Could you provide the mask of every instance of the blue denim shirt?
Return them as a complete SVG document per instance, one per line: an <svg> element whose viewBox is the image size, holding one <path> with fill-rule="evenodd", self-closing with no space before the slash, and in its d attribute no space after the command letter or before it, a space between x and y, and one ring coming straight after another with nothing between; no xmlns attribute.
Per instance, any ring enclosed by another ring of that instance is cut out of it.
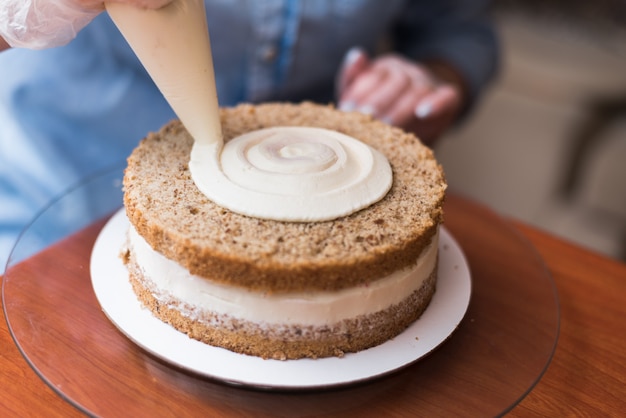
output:
<svg viewBox="0 0 626 418"><path fill-rule="evenodd" d="M39 51L15 49L0 53L0 270L18 234L41 208L76 182L125 158L147 132L157 130L175 116L107 15L103 12L67 46ZM437 58L447 60L457 67L467 80L473 101L493 74L497 59L497 42L491 27L481 14L484 1L362 0L207 0L207 10L220 106L229 106L244 102L311 100L330 103L334 98L334 80L346 51L359 45L374 55L384 44L414 59ZM90 206L84 205L73 216L80 217Z"/></svg>

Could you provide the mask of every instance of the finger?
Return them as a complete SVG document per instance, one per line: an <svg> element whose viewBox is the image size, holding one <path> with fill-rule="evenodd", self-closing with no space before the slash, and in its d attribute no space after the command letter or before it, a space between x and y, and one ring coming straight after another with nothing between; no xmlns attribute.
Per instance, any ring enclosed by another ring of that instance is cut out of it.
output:
<svg viewBox="0 0 626 418"><path fill-rule="evenodd" d="M417 104L414 110L415 116L419 119L428 119L446 113L455 113L459 108L461 101L461 97L459 91L451 86L445 85L437 88L431 93L423 97Z"/></svg>
<svg viewBox="0 0 626 418"><path fill-rule="evenodd" d="M395 99L392 105L381 117L383 121L402 128L406 127L416 119L415 112L417 105L422 99L430 94L430 91L428 87L424 85L413 85L411 88Z"/></svg>
<svg viewBox="0 0 626 418"><path fill-rule="evenodd" d="M416 117L413 123L408 126L427 144L431 144L439 137L453 124L457 117L461 107L461 99L460 92L452 86L442 86L426 97L420 102L416 108Z"/></svg>
<svg viewBox="0 0 626 418"><path fill-rule="evenodd" d="M362 49L358 47L353 47L345 54L339 73L336 84L338 92L338 96L340 97L346 87L352 83L357 76L369 66L369 58L366 52Z"/></svg>
<svg viewBox="0 0 626 418"><path fill-rule="evenodd" d="M366 105L365 100L369 93L377 88L386 76L384 71L368 68L360 73L349 86L348 84L341 97L341 103L340 108L343 110L352 110L356 109L364 113L372 114L376 110Z"/></svg>
<svg viewBox="0 0 626 418"><path fill-rule="evenodd" d="M388 113L390 109L394 106L398 99L406 95L411 89L411 80L406 73L398 70L391 69L383 72L384 76L377 85L367 92L366 96L361 98L361 106L371 107L374 111L374 115L378 117L382 117Z"/></svg>

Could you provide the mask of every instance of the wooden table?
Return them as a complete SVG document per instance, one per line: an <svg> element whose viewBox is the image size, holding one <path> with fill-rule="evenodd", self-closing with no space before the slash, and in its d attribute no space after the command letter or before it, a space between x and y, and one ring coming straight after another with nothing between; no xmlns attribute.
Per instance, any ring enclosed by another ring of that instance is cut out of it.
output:
<svg viewBox="0 0 626 418"><path fill-rule="evenodd" d="M535 248L552 275L559 294L561 314L560 333L554 357L545 374L531 392L510 412L508 416L620 416L626 409L626 320L626 265L569 243L515 220L503 220ZM0 416L33 416L62 417L81 416L81 413L47 386L21 356L8 330L6 322L2 320L0 327ZM446 210L450 217L450 226L455 234L464 231L454 226L462 224L467 214L494 216L489 210L467 199L452 194L448 200ZM489 258L489 254L482 254L480 249L471 251L470 264ZM480 234L480 229L474 228L471 233Z"/></svg>

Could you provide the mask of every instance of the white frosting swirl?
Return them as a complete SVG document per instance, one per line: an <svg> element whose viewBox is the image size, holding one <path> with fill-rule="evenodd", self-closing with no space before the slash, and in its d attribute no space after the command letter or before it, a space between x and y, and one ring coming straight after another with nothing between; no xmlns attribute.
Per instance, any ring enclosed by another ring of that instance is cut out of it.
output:
<svg viewBox="0 0 626 418"><path fill-rule="evenodd" d="M235 138L225 144L208 141L195 141L189 165L192 177L198 188L212 201L237 213L259 218L287 221L308 222L330 220L353 213L376 202L386 195L392 184L392 171L387 159L379 152L358 140L338 132L320 128L291 127L274 127L250 132Z"/></svg>

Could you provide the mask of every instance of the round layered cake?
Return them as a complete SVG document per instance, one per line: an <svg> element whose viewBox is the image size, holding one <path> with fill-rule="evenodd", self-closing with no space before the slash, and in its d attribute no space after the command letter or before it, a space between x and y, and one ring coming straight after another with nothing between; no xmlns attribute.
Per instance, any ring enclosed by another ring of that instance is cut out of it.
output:
<svg viewBox="0 0 626 418"><path fill-rule="evenodd" d="M144 139L129 157L124 179L124 204L131 225L123 255L133 288L139 299L155 316L197 340L244 354L277 359L319 358L359 351L382 343L399 334L418 318L427 307L436 289L439 227L443 219L443 204L446 185L443 173L432 152L414 136L361 114L341 112L330 107L305 103L245 105L220 110L224 143L253 131L277 127L301 127L320 128L343 134L363 142L387 157L393 176L391 187L381 200L353 213L329 220L308 222L264 219L232 211L207 198L194 183L189 168L190 155L194 140L178 120ZM256 203L252 198L247 204L253 209Z"/></svg>

